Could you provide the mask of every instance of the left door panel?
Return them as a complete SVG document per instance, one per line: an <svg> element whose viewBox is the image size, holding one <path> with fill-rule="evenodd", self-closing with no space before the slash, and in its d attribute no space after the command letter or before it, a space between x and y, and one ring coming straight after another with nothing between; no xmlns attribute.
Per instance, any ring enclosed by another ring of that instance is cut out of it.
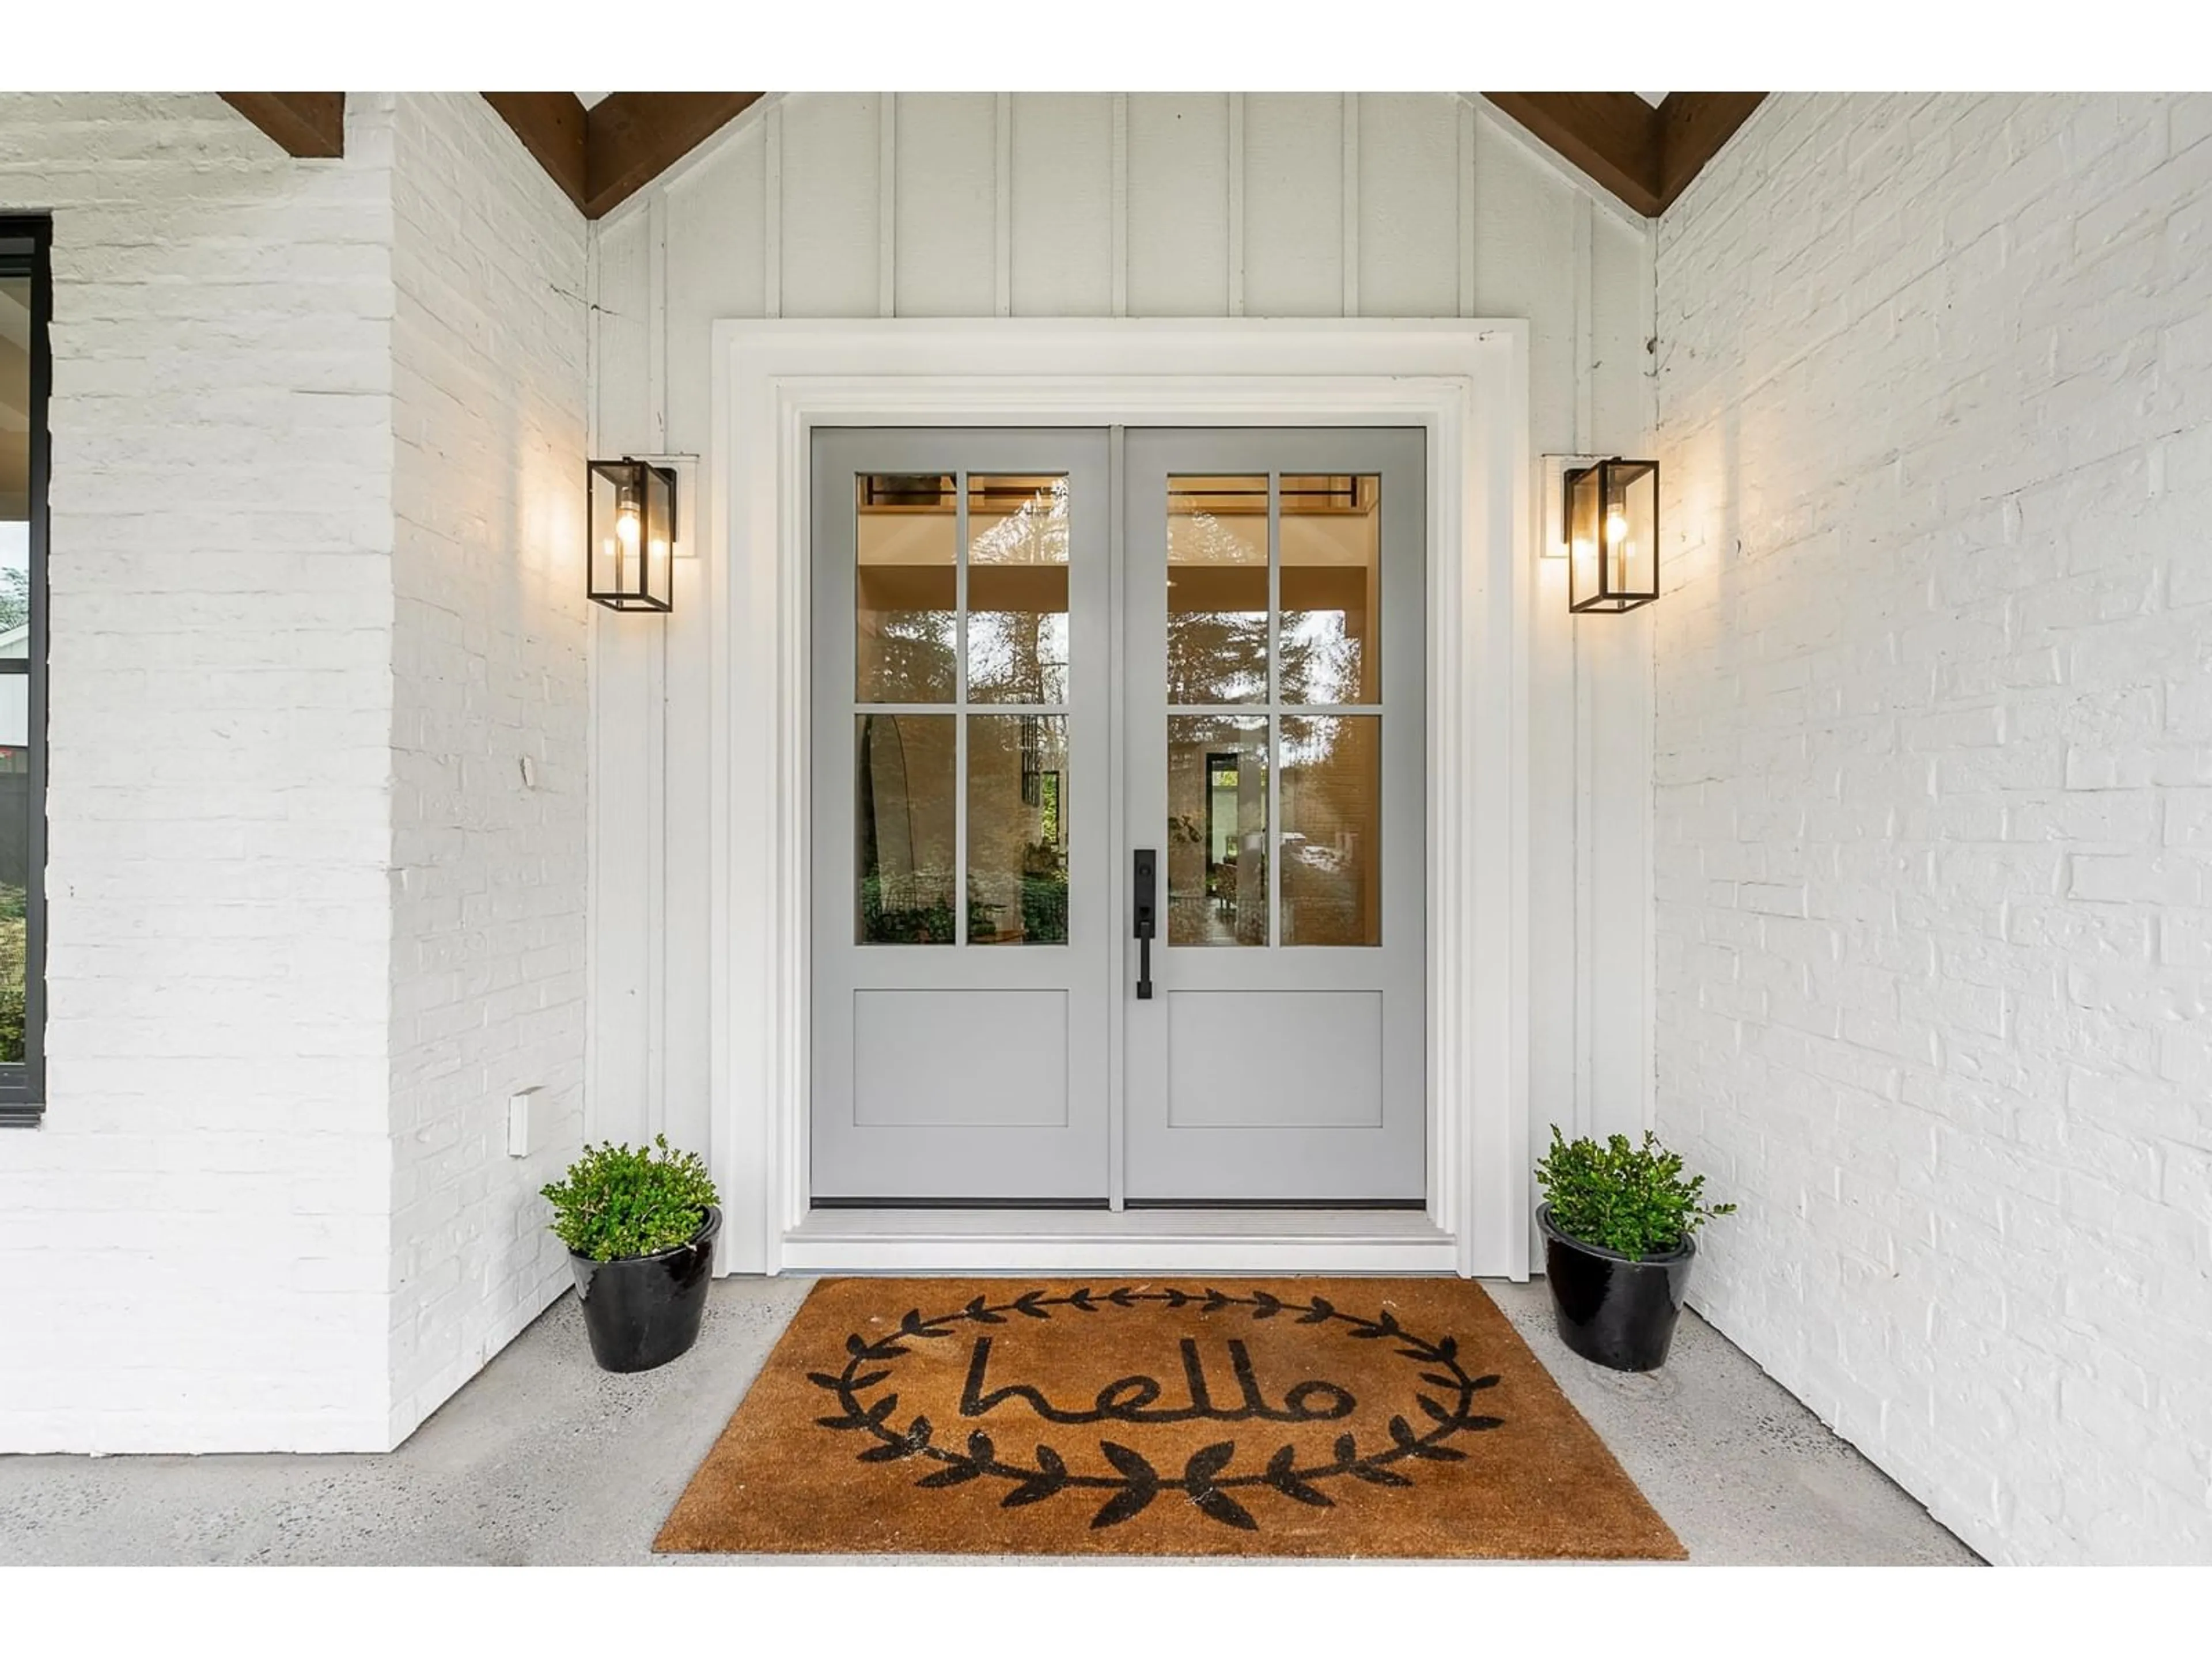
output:
<svg viewBox="0 0 2212 1659"><path fill-rule="evenodd" d="M1108 1192L1108 944L1109 456L1103 431L817 430L812 447L810 1188L815 1203L1105 1203Z"/></svg>

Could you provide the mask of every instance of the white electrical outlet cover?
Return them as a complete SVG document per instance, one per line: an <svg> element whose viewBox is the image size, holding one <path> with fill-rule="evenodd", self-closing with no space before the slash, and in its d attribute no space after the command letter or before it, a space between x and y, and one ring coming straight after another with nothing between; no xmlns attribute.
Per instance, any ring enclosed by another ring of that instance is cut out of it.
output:
<svg viewBox="0 0 2212 1659"><path fill-rule="evenodd" d="M518 1158L528 1156L532 1149L531 1105L538 1090L534 1087L518 1091L510 1097L507 1120L507 1154Z"/></svg>

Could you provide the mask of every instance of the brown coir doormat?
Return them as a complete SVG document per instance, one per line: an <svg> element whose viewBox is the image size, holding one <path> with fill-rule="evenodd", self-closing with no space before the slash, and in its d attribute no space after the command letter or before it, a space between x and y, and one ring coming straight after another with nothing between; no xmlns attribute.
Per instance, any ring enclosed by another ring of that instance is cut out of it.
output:
<svg viewBox="0 0 2212 1659"><path fill-rule="evenodd" d="M657 1552L1681 1559L1682 1547L1477 1284L1445 1279L1132 1279L1089 1280L846 1279L822 1282L803 1305L656 1539Z"/></svg>

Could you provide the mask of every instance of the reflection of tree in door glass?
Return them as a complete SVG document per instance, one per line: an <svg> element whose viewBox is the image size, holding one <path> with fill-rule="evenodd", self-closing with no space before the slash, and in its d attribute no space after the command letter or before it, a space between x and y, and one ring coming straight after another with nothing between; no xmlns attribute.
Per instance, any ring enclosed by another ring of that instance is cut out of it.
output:
<svg viewBox="0 0 2212 1659"><path fill-rule="evenodd" d="M1067 480L974 475L969 479L968 690L971 702L1063 704L1067 697L1069 562Z"/></svg>
<svg viewBox="0 0 2212 1659"><path fill-rule="evenodd" d="M1169 480L1167 695L1170 703L1202 705L1265 702L1267 696L1268 627L1267 478L1259 477L1177 477Z"/></svg>
<svg viewBox="0 0 2212 1659"><path fill-rule="evenodd" d="M968 878L971 944L1067 944L1067 845L1060 806L1068 763L1065 715L975 715L969 717Z"/></svg>
<svg viewBox="0 0 2212 1659"><path fill-rule="evenodd" d="M856 844L858 886L856 938L860 944L951 944L957 939L952 902L955 878L955 717L951 715L862 714L856 719Z"/></svg>
<svg viewBox="0 0 2212 1659"><path fill-rule="evenodd" d="M1380 717L1369 715L1285 716L1282 721L1281 832L1283 941L1286 945L1373 945L1380 944Z"/></svg>

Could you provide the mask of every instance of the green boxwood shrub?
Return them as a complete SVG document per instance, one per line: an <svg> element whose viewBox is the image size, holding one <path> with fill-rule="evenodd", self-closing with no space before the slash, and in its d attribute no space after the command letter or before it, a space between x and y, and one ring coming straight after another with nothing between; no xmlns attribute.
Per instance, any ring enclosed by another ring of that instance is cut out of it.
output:
<svg viewBox="0 0 2212 1659"><path fill-rule="evenodd" d="M720 1201L703 1161L696 1153L672 1152L665 1136L657 1136L653 1148L587 1144L562 1181L543 1187L540 1194L554 1206L553 1231L572 1252L598 1261L655 1254L688 1243L705 1223L708 1209Z"/></svg>
<svg viewBox="0 0 2212 1659"><path fill-rule="evenodd" d="M1653 1132L1646 1131L1640 1148L1621 1134L1613 1134L1602 1146L1586 1136L1569 1143L1554 1124L1550 1151L1537 1167L1536 1176L1557 1230L1572 1239L1638 1259L1678 1249L1707 1219L1735 1212L1734 1203L1706 1207L1701 1201L1704 1176L1683 1176L1681 1156L1664 1150Z"/></svg>

